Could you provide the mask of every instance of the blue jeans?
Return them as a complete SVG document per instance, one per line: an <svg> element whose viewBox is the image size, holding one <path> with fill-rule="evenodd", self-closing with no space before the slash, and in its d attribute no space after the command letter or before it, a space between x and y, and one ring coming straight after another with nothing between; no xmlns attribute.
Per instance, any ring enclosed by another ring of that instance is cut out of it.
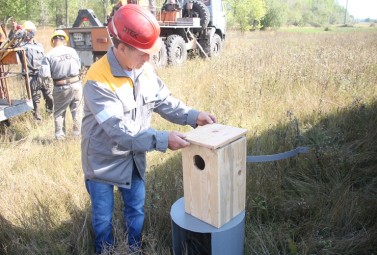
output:
<svg viewBox="0 0 377 255"><path fill-rule="evenodd" d="M112 222L114 203L114 185L88 180L85 181L87 190L90 196L92 209L92 222L95 238L95 252L99 254L106 250L110 249L115 245L112 228ZM131 189L127 189L118 187L122 197L124 206L123 213L125 225L125 230L128 235L128 244L131 251L135 251L141 249L142 231L144 220L145 183L140 177L138 173L134 170L132 180Z"/></svg>

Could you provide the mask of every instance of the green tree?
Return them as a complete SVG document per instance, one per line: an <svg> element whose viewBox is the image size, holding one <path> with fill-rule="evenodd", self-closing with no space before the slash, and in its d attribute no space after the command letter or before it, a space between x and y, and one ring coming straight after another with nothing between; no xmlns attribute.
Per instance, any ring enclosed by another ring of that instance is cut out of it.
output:
<svg viewBox="0 0 377 255"><path fill-rule="evenodd" d="M270 27L275 28L281 27L281 26L286 24L287 20L287 15L288 9L286 3L283 2L279 0L266 0L266 14L263 18L261 22L262 28L266 28Z"/></svg>
<svg viewBox="0 0 377 255"><path fill-rule="evenodd" d="M252 28L256 28L260 26L260 22L266 13L266 8L264 0L228 0L227 3L231 10L227 16L229 20L233 23L237 24L242 32L243 32Z"/></svg>
<svg viewBox="0 0 377 255"><path fill-rule="evenodd" d="M285 3L288 8L287 13L287 25L297 25L301 26L308 25L321 26L329 24L341 23L341 18L344 13L344 8L338 4L339 3L335 0L281 0L282 3Z"/></svg>
<svg viewBox="0 0 377 255"><path fill-rule="evenodd" d="M26 6L25 1L20 2L22 1L16 0L17 1L0 0L0 4L2 7L1 6L0 12L2 19L12 16L16 18L19 21L25 19L26 19Z"/></svg>

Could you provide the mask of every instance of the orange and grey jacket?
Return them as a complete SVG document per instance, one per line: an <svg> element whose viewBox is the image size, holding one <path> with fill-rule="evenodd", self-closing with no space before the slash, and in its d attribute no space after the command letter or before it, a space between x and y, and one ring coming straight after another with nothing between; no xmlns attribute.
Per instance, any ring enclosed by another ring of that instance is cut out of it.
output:
<svg viewBox="0 0 377 255"><path fill-rule="evenodd" d="M134 76L134 82L118 64L111 47L106 55L92 65L85 76L83 92L84 98L84 115L82 125L82 163L84 174L86 179L103 182L130 189L133 167L134 163L143 179L146 167L146 152L156 150L164 152L168 146L168 131L159 131L150 127L152 112L156 112L167 120L177 124L195 127L199 111L189 108L179 100L171 96L170 92L162 81L155 73L151 65L147 62L140 70L133 70ZM134 88L138 88L137 94Z"/></svg>

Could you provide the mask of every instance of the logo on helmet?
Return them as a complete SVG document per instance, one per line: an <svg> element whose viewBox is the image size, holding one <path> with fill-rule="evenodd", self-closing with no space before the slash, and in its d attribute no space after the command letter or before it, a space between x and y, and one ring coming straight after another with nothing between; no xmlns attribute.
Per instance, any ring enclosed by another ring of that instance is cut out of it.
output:
<svg viewBox="0 0 377 255"><path fill-rule="evenodd" d="M132 37L136 39L138 37L138 33L137 33L133 30L129 28L125 27L123 28L123 32L124 32Z"/></svg>

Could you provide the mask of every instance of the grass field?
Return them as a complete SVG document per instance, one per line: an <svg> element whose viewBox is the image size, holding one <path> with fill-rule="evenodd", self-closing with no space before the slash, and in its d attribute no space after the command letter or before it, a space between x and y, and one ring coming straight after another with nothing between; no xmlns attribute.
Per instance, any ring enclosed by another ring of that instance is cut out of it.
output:
<svg viewBox="0 0 377 255"><path fill-rule="evenodd" d="M267 163L247 164L245 254L376 254L377 244L377 29L373 27L355 27L351 29L335 28L314 33L286 30L255 32L242 34L232 31L228 34L221 56L210 60L192 59L182 66L163 68L157 70L174 95L192 107L212 112L217 116L219 123L248 129L247 155L258 155L279 153L301 146L309 146L310 152L291 159ZM41 123L34 122L30 113L11 119L11 127L1 127L0 151L1 191L0 218L0 254L93 254L89 199L84 186L80 157L80 141L68 138L65 142L53 140L53 120L47 116ZM169 212L172 204L183 195L181 152L168 152L164 154L156 152L148 153L146 216L144 235L145 244L143 254L170 254L172 243ZM125 254L126 247L123 241L120 198L116 201L114 229L119 244L114 254ZM153 124L156 129L186 131L190 128L173 125L156 115ZM37 37L47 49L51 28L38 30Z"/></svg>

